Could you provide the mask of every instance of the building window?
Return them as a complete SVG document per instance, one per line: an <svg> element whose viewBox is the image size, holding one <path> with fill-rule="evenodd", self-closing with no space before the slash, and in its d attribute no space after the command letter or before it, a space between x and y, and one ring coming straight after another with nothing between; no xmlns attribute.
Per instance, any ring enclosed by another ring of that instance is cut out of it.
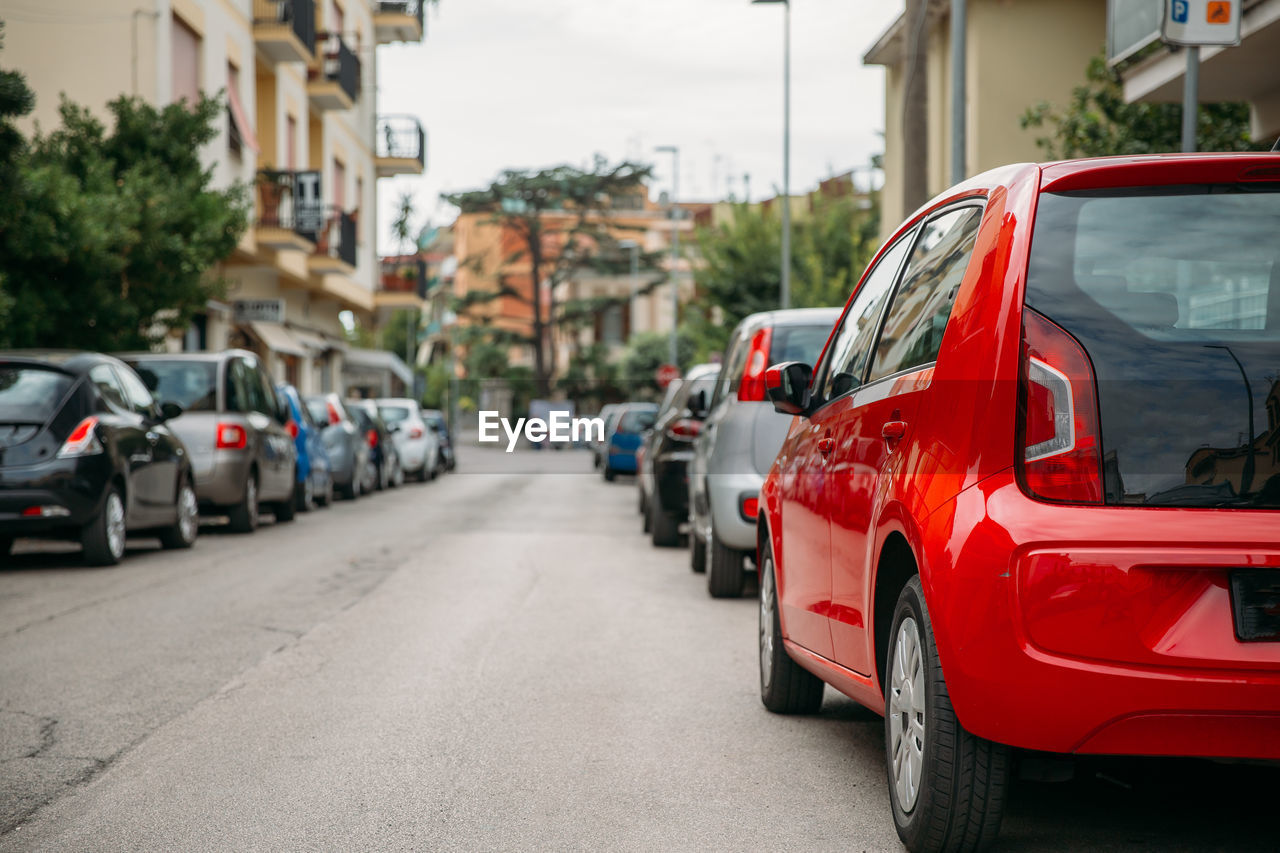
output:
<svg viewBox="0 0 1280 853"><path fill-rule="evenodd" d="M289 114L286 121L286 154L285 159L288 171L295 171L297 166L297 137L298 123L295 115Z"/></svg>
<svg viewBox="0 0 1280 853"><path fill-rule="evenodd" d="M228 145L229 151L237 160L243 156L244 138L244 130L241 126L238 113L243 113L243 108L237 109L240 105L239 92L239 69L232 63L228 63L228 81L227 85L228 97Z"/></svg>
<svg viewBox="0 0 1280 853"><path fill-rule="evenodd" d="M359 213L362 206L364 195L364 182L362 176L357 175L355 182L355 196L354 205L351 211L352 216L356 218L357 226L356 235L357 245L363 245L363 230L360 226L359 221Z"/></svg>
<svg viewBox="0 0 1280 853"><path fill-rule="evenodd" d="M171 78L173 82L173 102L179 102L185 100L193 106L199 102L201 91L200 69L201 37L176 15L171 17Z"/></svg>

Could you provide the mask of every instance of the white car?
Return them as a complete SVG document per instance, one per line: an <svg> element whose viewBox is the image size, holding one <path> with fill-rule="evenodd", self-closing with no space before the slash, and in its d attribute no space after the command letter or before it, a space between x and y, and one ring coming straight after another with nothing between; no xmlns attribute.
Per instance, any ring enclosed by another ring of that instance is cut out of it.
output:
<svg viewBox="0 0 1280 853"><path fill-rule="evenodd" d="M376 401L379 413L392 432L393 441L399 454L401 467L407 477L415 477L420 481L434 479L440 469L440 442L435 426L424 420L418 402L408 398L383 398Z"/></svg>

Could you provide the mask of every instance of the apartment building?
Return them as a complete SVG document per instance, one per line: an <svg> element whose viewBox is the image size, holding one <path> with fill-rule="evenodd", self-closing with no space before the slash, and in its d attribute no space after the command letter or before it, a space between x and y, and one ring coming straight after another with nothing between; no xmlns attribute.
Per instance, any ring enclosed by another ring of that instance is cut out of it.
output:
<svg viewBox="0 0 1280 853"><path fill-rule="evenodd" d="M170 349L217 349L236 345L257 351L277 376L308 392L342 390L345 343L341 314L348 311L368 324L375 321L385 296L378 287L376 183L378 178L423 171L426 138L416 118L376 114L377 45L422 40L423 12L420 0L69 0L0 0L0 17L6 24L5 63L24 72L39 101L24 130L54 127L61 94L106 118L105 104L124 93L161 106L224 91L227 104L216 139L201 152L219 187L240 183L250 188L253 202L252 224L232 256L209 273L227 282L226 300L209 303L185 336L165 342Z"/></svg>
<svg viewBox="0 0 1280 853"><path fill-rule="evenodd" d="M1074 88L1084 83L1088 61L1101 52L1106 40L1106 0L967 0L967 24L965 34L966 102L966 175L971 176L1003 164L1043 160L1043 152L1035 146L1036 133L1021 129L1020 118L1028 108L1041 101L1065 106ZM912 210L907 210L903 193L905 170L924 168L929 197L951 186L951 0L922 0L923 18L909 22L902 14L864 54L863 63L885 67L885 134L882 236L888 236ZM912 47L924 53L927 100L925 164L905 163L903 124L909 53Z"/></svg>

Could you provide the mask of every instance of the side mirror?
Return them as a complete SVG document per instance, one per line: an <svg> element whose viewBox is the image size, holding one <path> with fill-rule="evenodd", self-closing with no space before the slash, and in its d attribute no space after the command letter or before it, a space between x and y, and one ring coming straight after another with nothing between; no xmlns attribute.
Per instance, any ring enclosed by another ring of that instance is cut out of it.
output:
<svg viewBox="0 0 1280 853"><path fill-rule="evenodd" d="M765 384L768 395L776 411L784 414L805 416L809 415L811 400L810 385L814 369L809 365L799 362L785 362L767 368L765 375Z"/></svg>
<svg viewBox="0 0 1280 853"><path fill-rule="evenodd" d="M181 406L173 402L162 402L159 407L160 417L158 422L162 423L171 420L175 419L182 415L184 410Z"/></svg>
<svg viewBox="0 0 1280 853"><path fill-rule="evenodd" d="M697 390L689 399L687 407L691 417L701 420L706 418L707 413L707 400L705 390Z"/></svg>

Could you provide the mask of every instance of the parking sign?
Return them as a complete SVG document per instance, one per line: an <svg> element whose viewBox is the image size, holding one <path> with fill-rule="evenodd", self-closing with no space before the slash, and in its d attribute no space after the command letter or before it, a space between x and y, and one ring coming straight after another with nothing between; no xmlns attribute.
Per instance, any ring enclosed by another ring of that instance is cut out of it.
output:
<svg viewBox="0 0 1280 853"><path fill-rule="evenodd" d="M1166 43L1188 46L1232 46L1240 44L1240 32L1242 0L1166 0L1161 36Z"/></svg>

